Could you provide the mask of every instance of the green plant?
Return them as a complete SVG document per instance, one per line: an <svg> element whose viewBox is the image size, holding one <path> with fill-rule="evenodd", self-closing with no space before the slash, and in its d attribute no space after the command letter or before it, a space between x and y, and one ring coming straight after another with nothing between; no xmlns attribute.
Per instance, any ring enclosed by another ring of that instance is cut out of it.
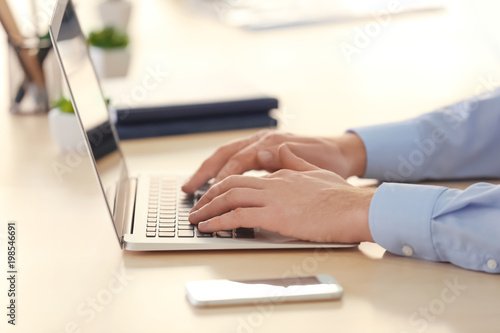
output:
<svg viewBox="0 0 500 333"><path fill-rule="evenodd" d="M63 97L62 97L55 103L56 107L60 109L62 112L69 113L74 113L73 105L72 104L69 100Z"/></svg>
<svg viewBox="0 0 500 333"><path fill-rule="evenodd" d="M101 30L91 32L88 39L88 43L93 46L103 48L105 49L122 48L126 47L129 43L129 37L125 32L118 30L113 27L107 27Z"/></svg>
<svg viewBox="0 0 500 333"><path fill-rule="evenodd" d="M55 104L55 106L61 110L62 112L69 113L74 113L74 109L71 101L63 97L61 97ZM106 100L105 98L106 105L108 105L109 106L111 101L110 100L108 97Z"/></svg>

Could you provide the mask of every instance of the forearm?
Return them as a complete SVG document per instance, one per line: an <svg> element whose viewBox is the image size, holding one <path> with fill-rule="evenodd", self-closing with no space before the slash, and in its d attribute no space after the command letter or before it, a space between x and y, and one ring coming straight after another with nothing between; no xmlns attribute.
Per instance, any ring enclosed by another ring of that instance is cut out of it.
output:
<svg viewBox="0 0 500 333"><path fill-rule="evenodd" d="M472 103L462 102L443 109L407 121L361 128L351 130L360 136L365 146L367 156L365 177L389 181L405 182L426 179L466 178L483 177L500 177L500 133L498 129L500 125L500 96L494 96L485 99L477 100Z"/></svg>

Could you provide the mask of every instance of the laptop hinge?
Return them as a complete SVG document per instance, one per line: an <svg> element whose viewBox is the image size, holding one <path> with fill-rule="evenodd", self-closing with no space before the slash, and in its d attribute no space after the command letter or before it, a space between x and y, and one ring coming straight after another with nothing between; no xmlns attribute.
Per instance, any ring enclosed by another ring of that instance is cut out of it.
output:
<svg viewBox="0 0 500 333"><path fill-rule="evenodd" d="M137 178L129 178L129 186L127 195L124 215L122 231L122 238L121 242L123 247L124 239L124 234L132 234L134 221L135 203L137 187Z"/></svg>

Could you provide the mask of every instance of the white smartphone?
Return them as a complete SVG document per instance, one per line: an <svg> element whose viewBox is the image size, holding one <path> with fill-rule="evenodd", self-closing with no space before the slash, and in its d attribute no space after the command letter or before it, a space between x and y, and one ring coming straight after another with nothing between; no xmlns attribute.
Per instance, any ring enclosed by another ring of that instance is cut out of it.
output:
<svg viewBox="0 0 500 333"><path fill-rule="evenodd" d="M195 306L208 306L265 302L270 302L274 303L292 301L321 300L329 300L342 298L343 289L332 276L323 274L314 276L277 279L248 280L244 281L218 280L190 281L185 284L185 289L188 300Z"/></svg>

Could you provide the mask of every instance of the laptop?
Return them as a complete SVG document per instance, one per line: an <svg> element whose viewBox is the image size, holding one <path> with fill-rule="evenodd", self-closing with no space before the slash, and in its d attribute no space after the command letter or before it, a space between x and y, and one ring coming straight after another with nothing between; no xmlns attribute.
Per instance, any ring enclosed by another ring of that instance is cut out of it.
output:
<svg viewBox="0 0 500 333"><path fill-rule="evenodd" d="M181 186L188 175L184 173L158 174L140 174L136 177L130 177L120 146L118 137L113 123L110 119L107 106L101 91L100 84L89 56L86 39L83 34L73 5L71 0L58 0L49 27L50 34L58 61L70 92L72 102L97 179L119 242L123 249L136 251L211 250L234 249L266 249L336 247L350 247L356 244L317 243L305 242L260 229L241 228L234 230L227 230L216 233L201 233L188 220L189 211L201 193L197 195L187 195L181 191Z"/></svg>

